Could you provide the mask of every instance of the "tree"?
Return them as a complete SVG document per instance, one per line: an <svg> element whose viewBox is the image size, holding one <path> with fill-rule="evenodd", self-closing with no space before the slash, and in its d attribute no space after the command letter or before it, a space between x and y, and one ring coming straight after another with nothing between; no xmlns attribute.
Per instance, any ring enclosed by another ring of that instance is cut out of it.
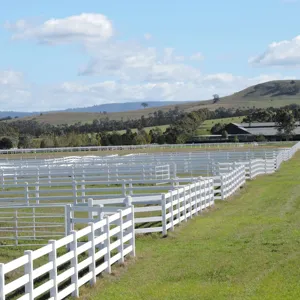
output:
<svg viewBox="0 0 300 300"><path fill-rule="evenodd" d="M287 140L292 134L293 136L293 132L296 127L296 123L295 119L293 115L289 110L283 109L279 109L276 113L275 119L275 123L278 128L277 129L279 135L282 135L286 137Z"/></svg>
<svg viewBox="0 0 300 300"><path fill-rule="evenodd" d="M214 134L218 134L222 132L223 132L223 131L227 124L221 123L216 123L216 125L215 123L211 129L211 133Z"/></svg>
<svg viewBox="0 0 300 300"><path fill-rule="evenodd" d="M144 102L140 104L142 105L141 106L144 108L148 107L148 103Z"/></svg>
<svg viewBox="0 0 300 300"><path fill-rule="evenodd" d="M9 149L13 148L13 144L11 140L8 138L5 137L1 139L0 142L0 149Z"/></svg>
<svg viewBox="0 0 300 300"><path fill-rule="evenodd" d="M43 140L41 140L40 144L40 148L46 148L46 142L43 138Z"/></svg>
<svg viewBox="0 0 300 300"><path fill-rule="evenodd" d="M239 142L238 136L234 136L234 142L237 143Z"/></svg>
<svg viewBox="0 0 300 300"><path fill-rule="evenodd" d="M214 104L220 101L220 98L218 94L214 94L213 97L213 102Z"/></svg>
<svg viewBox="0 0 300 300"><path fill-rule="evenodd" d="M222 135L223 138L228 139L228 134L226 130L223 130Z"/></svg>
<svg viewBox="0 0 300 300"><path fill-rule="evenodd" d="M29 137L30 136L24 135L23 135L19 137L18 148L29 148L31 140Z"/></svg>

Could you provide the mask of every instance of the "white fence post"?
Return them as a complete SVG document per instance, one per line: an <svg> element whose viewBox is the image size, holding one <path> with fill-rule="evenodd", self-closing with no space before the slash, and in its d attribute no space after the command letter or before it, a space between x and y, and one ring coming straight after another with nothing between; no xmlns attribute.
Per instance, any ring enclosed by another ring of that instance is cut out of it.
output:
<svg viewBox="0 0 300 300"><path fill-rule="evenodd" d="M121 257L119 261L119 263L123 264L124 262L124 250L123 233L124 235L123 228L123 212L120 208L120 210L118 210L119 216L119 220L118 224L120 228L119 234L118 235L120 242L120 246L118 247L118 251L121 255Z"/></svg>
<svg viewBox="0 0 300 300"><path fill-rule="evenodd" d="M32 208L33 222L33 239L36 240L36 211L34 207Z"/></svg>
<svg viewBox="0 0 300 300"><path fill-rule="evenodd" d="M77 204L78 203L77 196L78 198L77 191L77 183L78 182L74 181L72 183L73 196L74 200L74 204Z"/></svg>
<svg viewBox="0 0 300 300"><path fill-rule="evenodd" d="M48 183L50 187L51 185L51 172L50 165L48 165Z"/></svg>
<svg viewBox="0 0 300 300"><path fill-rule="evenodd" d="M26 205L27 205L31 204L29 202L29 193L28 182L25 182L24 193L24 194Z"/></svg>
<svg viewBox="0 0 300 300"><path fill-rule="evenodd" d="M39 184L40 183L36 182L35 190L36 204L39 204L39 196L40 198L39 189Z"/></svg>
<svg viewBox="0 0 300 300"><path fill-rule="evenodd" d="M122 185L122 196L126 197L126 182L123 178Z"/></svg>
<svg viewBox="0 0 300 300"><path fill-rule="evenodd" d="M180 220L180 212L181 214L180 209L180 196L179 189L175 190L177 191L176 195L177 201L177 207L176 205L177 209L177 213L178 223L182 222Z"/></svg>
<svg viewBox="0 0 300 300"><path fill-rule="evenodd" d="M170 196L170 202L168 202L172 205L170 206L171 220L171 231L174 231L174 214L173 205L174 205L173 201L173 197L174 197L172 192L173 191L169 190Z"/></svg>
<svg viewBox="0 0 300 300"><path fill-rule="evenodd" d="M224 187L225 183L225 180L223 175L220 176L221 184L220 188L221 192L221 199L224 200L225 198L225 191Z"/></svg>
<svg viewBox="0 0 300 300"><path fill-rule="evenodd" d="M132 233L132 238L130 244L132 247L132 253L131 253L134 258L136 256L135 247L135 222L134 211L134 207L135 206L131 205L131 210L130 217L132 221L131 231Z"/></svg>
<svg viewBox="0 0 300 300"><path fill-rule="evenodd" d="M16 186L18 182L17 177L17 172L15 168L14 171L14 183Z"/></svg>
<svg viewBox="0 0 300 300"><path fill-rule="evenodd" d="M5 300L5 289L4 291L5 285L4 265L5 266L3 263L0 263L0 300Z"/></svg>
<svg viewBox="0 0 300 300"><path fill-rule="evenodd" d="M73 269L74 267L74 273L71 277L71 281L73 285L74 283L75 288L74 292L72 294L73 297L79 297L79 293L78 278L78 263L77 244L77 233L76 231L72 231L71 233L73 236L73 240L70 245L70 251L73 251L74 255L74 256L71 260L71 265Z"/></svg>
<svg viewBox="0 0 300 300"><path fill-rule="evenodd" d="M33 300L34 298L33 292L34 290L33 270L33 261L32 250L26 250L28 251L24 251L24 255L27 255L28 257L28 263L24 265L24 274L26 274L29 276L28 281L29 282L25 284L25 293L28 294L28 298L26 299Z"/></svg>
<svg viewBox="0 0 300 300"><path fill-rule="evenodd" d="M82 197L81 202L85 203L85 195L86 197L85 192L85 179L82 179L81 184L81 195Z"/></svg>
<svg viewBox="0 0 300 300"><path fill-rule="evenodd" d="M49 262L52 262L53 266L53 267L49 272L49 279L52 280L53 280L53 286L50 290L50 297L54 299L54 300L58 299L58 292L57 273L57 258L56 241L54 240L49 240L49 244L51 245L52 249L48 256L49 258Z"/></svg>
<svg viewBox="0 0 300 300"><path fill-rule="evenodd" d="M65 236L69 235L73 229L72 218L71 214L72 214L71 210L71 206L70 204L65 206Z"/></svg>
<svg viewBox="0 0 300 300"><path fill-rule="evenodd" d="M167 215L166 208L166 201L165 194L162 194L161 204L162 208L162 232L163 236L166 236L167 234L167 226L166 213Z"/></svg>
<svg viewBox="0 0 300 300"><path fill-rule="evenodd" d="M2 190L4 190L5 186L4 188L5 184L5 176L4 178L5 174L4 176L4 171L5 170L1 169L1 178Z"/></svg>
<svg viewBox="0 0 300 300"><path fill-rule="evenodd" d="M88 251L88 255L92 258L92 261L90 265L89 266L89 271L92 272L92 277L90 281L90 284L93 285L96 283L96 267L95 250L95 234L94 223L90 221L89 225L91 228L91 232L88 237L88 238L91 243L91 247Z"/></svg>
<svg viewBox="0 0 300 300"><path fill-rule="evenodd" d="M14 219L15 223L14 221L15 229L15 245L18 246L18 212L16 207L15 212L15 221Z"/></svg>
<svg viewBox="0 0 300 300"><path fill-rule="evenodd" d="M104 242L104 247L106 247L107 251L104 257L104 261L107 262L107 267L105 271L110 274L111 272L111 261L110 244L110 229L109 216L105 216L106 223L104 227L104 231L106 234L106 238Z"/></svg>

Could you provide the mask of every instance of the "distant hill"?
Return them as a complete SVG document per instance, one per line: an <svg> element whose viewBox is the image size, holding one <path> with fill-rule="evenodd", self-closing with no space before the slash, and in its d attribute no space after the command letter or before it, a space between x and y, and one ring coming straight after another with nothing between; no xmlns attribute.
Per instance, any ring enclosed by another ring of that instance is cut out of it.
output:
<svg viewBox="0 0 300 300"><path fill-rule="evenodd" d="M90 107L80 108L76 108L64 110L66 112L104 112L104 111L109 113L116 112L124 112L129 111L138 110L143 108L142 105L143 102L129 102L125 103L113 103L97 105ZM180 102L174 101L153 101L149 102L144 102L148 104L148 108L165 106L170 105L177 105L183 103L184 103L184 101Z"/></svg>
<svg viewBox="0 0 300 300"><path fill-rule="evenodd" d="M0 119L3 118L9 117L13 118L17 117L21 118L25 117L34 116L41 114L71 112L82 113L86 112L93 113L105 112L109 113L130 111L142 109L143 108L142 103L147 103L148 108L165 106L170 105L176 105L181 104L186 102L184 101L152 101L148 102L137 102L117 103L113 103L96 105L88 107L71 108L64 110L47 111L35 112L28 112L6 111L0 111Z"/></svg>
<svg viewBox="0 0 300 300"><path fill-rule="evenodd" d="M114 104L107 104L106 109L103 108L104 105L95 106L96 112L83 112L81 108L74 110L69 110L61 112L57 112L43 113L43 115L39 115L27 117L24 119L35 119L36 121L54 124L73 124L77 122L90 122L94 119L108 118L117 120L131 118L140 118L142 115L147 116L155 111L160 110L165 111L172 109L176 106L187 112L204 108L214 110L219 107L232 108L241 108L243 109L256 107L256 108L279 107L291 104L296 104L300 105L300 80L283 80L281 81L272 81L252 86L229 96L223 97L215 104L212 100L202 101L186 102L182 103L176 102L148 102L150 107L143 109L137 109L141 107L141 103L129 103L115 104L120 108L125 107L129 108L131 104L136 109L132 110L126 111L124 109L118 112L114 111L109 111L108 107ZM164 106L152 106L152 103L159 104ZM108 112L107 114L99 113L104 111ZM111 109L118 109L111 107ZM85 108L89 109L93 108Z"/></svg>

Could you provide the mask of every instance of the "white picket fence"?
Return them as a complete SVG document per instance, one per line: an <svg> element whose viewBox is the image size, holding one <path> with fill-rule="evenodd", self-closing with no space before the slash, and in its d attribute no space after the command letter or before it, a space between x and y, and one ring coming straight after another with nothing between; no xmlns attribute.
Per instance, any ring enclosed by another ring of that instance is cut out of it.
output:
<svg viewBox="0 0 300 300"><path fill-rule="evenodd" d="M6 264L0 263L0 299L4 300L9 296L15 296L19 299L34 299L43 295L50 299L63 299L68 296L79 297L79 291L80 287L89 282L94 286L98 275L104 272L111 273L111 266L117 262L121 264L125 262L125 256L130 255L135 256L134 207L129 207L109 216L98 222L90 224L82 230L74 231L69 235L59 240L51 240L46 246L34 251L29 250L24 252L24 256L18 258ZM10 274L14 275L13 280L9 280Z"/></svg>

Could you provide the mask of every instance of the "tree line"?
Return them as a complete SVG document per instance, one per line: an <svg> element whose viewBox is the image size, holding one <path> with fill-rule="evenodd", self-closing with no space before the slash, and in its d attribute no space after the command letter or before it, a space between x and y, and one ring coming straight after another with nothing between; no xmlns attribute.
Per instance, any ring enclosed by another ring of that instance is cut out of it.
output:
<svg viewBox="0 0 300 300"><path fill-rule="evenodd" d="M51 125L51 124L38 122L34 118L30 120L14 119L8 117L0 122L0 137L5 138L4 143L0 144L0 148L11 148L11 146L21 148L69 147L101 145L105 146L110 145L129 145L155 143L163 144L166 143L184 143L191 137L196 134L196 130L205 120L239 116L244 116L249 109L231 109L219 107L214 112L204 108L191 112L185 112L176 107L167 111L158 110L145 116L144 115L139 118L112 120L106 115L89 123L78 122L74 124ZM170 125L167 129L163 131L157 126ZM149 132L144 129L147 127L154 127ZM121 134L119 131L125 131ZM9 139L11 143L6 140Z"/></svg>

